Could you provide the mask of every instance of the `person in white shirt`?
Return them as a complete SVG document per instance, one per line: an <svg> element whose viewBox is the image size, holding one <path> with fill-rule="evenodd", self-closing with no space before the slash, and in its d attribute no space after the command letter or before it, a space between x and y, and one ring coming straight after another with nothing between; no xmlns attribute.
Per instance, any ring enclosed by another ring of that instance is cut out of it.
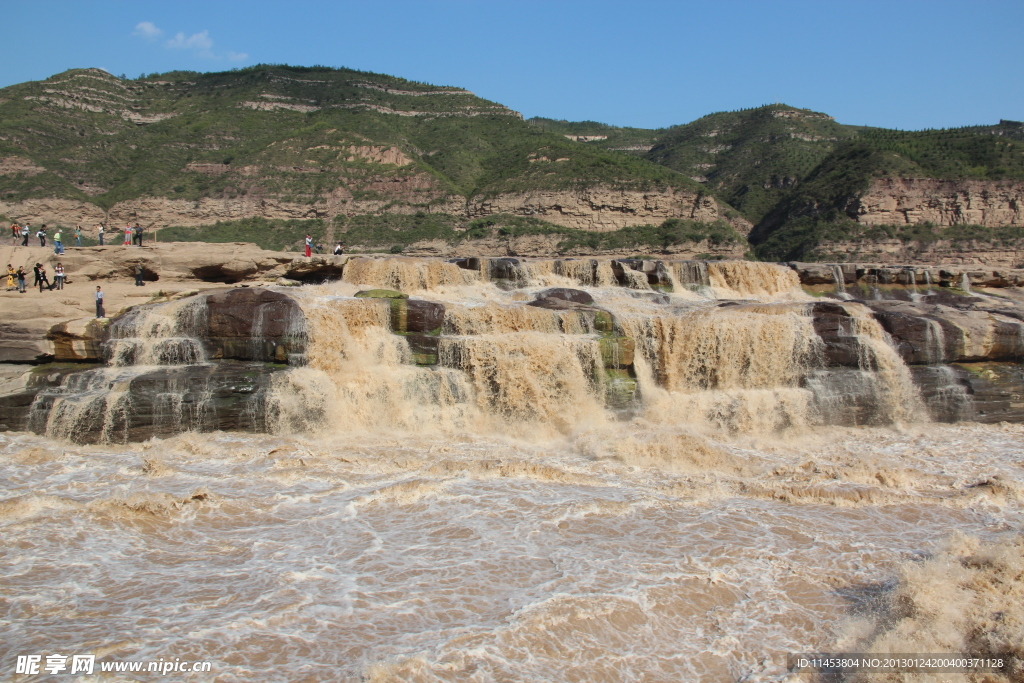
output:
<svg viewBox="0 0 1024 683"><path fill-rule="evenodd" d="M104 294L100 286L97 286L95 294L96 312L96 318L98 319L106 317L104 307Z"/></svg>

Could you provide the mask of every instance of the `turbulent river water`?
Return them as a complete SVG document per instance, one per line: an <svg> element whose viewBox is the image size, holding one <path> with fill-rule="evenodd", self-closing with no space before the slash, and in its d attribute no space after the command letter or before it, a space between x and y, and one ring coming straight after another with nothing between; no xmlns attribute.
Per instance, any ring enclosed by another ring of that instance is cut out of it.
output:
<svg viewBox="0 0 1024 683"><path fill-rule="evenodd" d="M581 277L542 271L510 291L453 266L367 260L346 269L343 281L296 290L309 327L308 364L278 374L269 401L268 434L190 433L138 443L73 444L75 422L52 417L46 436L0 433L0 467L3 477L0 624L5 678L18 654L96 654L98 659L210 661L213 671L183 680L252 681L771 681L787 679L786 653L828 651L1024 653L1024 579L1020 535L1024 522L1024 426L927 423L906 369L870 318L857 323L865 352L864 378L875 385L884 425L851 427L828 423L829 395L807 379L818 352L810 320L793 304L805 298L785 269L744 264L712 267L705 286L676 286L669 311L640 288L611 287L596 270L582 288L615 317L616 333L636 341L631 372L612 372L621 344L602 342L600 317L520 305L548 286L581 287ZM437 366L412 365L410 343L389 328L389 303L352 297L367 286L387 286L446 305ZM152 324L147 349L177 337L173 325ZM152 313L173 321L188 313L186 300Z"/></svg>

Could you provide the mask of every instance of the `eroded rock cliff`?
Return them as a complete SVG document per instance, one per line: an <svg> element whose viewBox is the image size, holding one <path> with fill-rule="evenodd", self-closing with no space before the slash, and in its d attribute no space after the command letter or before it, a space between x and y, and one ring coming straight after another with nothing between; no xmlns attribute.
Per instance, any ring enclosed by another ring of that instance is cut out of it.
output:
<svg viewBox="0 0 1024 683"><path fill-rule="evenodd" d="M346 188L337 188L325 198L307 202L289 201L272 195L254 194L232 197L190 200L148 196L116 203L107 212L88 202L54 198L28 199L20 202L0 201L0 213L20 222L94 226L102 221L113 226L125 222L139 222L148 227L180 226L195 227L255 217L270 219L319 219L380 213L411 214L415 212L444 213L471 219L500 214L533 216L559 226L587 231L606 232L632 226L658 224L671 217L708 223L725 219L741 234L747 234L752 226L747 220L725 211L713 197L688 190L641 191L599 187L559 191L537 191L467 199L446 192L421 175L381 179L361 186L360 191L374 193L375 198L357 198Z"/></svg>
<svg viewBox="0 0 1024 683"><path fill-rule="evenodd" d="M1017 181L945 180L923 178L875 178L867 191L851 203L847 212L859 222L868 225L894 225L930 222L938 226L966 224L988 227L1024 226L1024 182Z"/></svg>
<svg viewBox="0 0 1024 683"><path fill-rule="evenodd" d="M469 201L467 216L473 218L497 214L532 215L557 225L576 229L599 232L611 231L630 226L659 223L670 218L681 218L711 223L722 218L722 211L713 197L689 190L637 191L598 186L574 190L529 192L474 198Z"/></svg>

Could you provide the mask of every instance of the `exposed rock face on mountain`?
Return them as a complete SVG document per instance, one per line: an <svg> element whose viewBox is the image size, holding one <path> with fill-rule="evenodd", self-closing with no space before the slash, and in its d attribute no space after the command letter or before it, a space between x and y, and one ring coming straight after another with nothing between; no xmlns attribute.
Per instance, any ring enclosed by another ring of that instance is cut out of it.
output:
<svg viewBox="0 0 1024 683"><path fill-rule="evenodd" d="M853 200L847 210L858 222L868 225L893 225L931 222L938 226L966 224L988 227L1024 226L1024 182L1015 181L943 180L924 178L875 178L865 193Z"/></svg>
<svg viewBox="0 0 1024 683"><path fill-rule="evenodd" d="M964 268L983 265L1003 269L1015 269L1024 266L1024 237L1019 239L999 240L971 240L955 241L947 239L923 241L892 239L867 239L840 241L821 241L817 251L826 261L861 261L897 265L907 264L926 265L935 263L954 264Z"/></svg>
<svg viewBox="0 0 1024 683"><path fill-rule="evenodd" d="M596 232L613 231L628 226L660 223L669 218L683 218L706 222L717 221L722 217L717 202L709 195L704 195L692 190L668 190L661 192L647 192L620 190L604 187L595 187L572 191L542 191L527 193L506 194L472 200L469 206L469 216L473 218L504 213L535 216L552 223L566 227Z"/></svg>
<svg viewBox="0 0 1024 683"><path fill-rule="evenodd" d="M90 203L58 199L31 199L16 203L0 202L0 215L16 216L20 222L58 224L84 224L90 231L100 222L114 225L139 222L158 227L170 225L191 227L255 217L282 220L331 218L374 213L387 206L388 212L409 214L419 211L450 214L470 219L500 214L533 216L559 226L586 231L605 232L631 226L657 224L671 217L707 222L724 219L720 206L713 197L692 190L636 191L599 187L577 190L501 194L487 198L474 198L467 204L465 199L439 191L429 179L396 181L378 189L388 200L354 200L350 191L340 188L318 201L301 203L284 201L278 198L253 195L228 199L212 198L181 200L158 197L145 197L117 203L105 212ZM728 220L743 235L750 231L751 223L737 216ZM394 205L396 200L406 200L404 204Z"/></svg>

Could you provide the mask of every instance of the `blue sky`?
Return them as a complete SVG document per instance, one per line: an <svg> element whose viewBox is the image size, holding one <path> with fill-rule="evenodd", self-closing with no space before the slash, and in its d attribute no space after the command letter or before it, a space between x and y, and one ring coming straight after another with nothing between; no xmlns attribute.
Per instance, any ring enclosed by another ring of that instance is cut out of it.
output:
<svg viewBox="0 0 1024 683"><path fill-rule="evenodd" d="M179 69L214 71L260 63L341 66L384 73L436 84L461 86L530 115L656 128L689 121L708 113L780 102L825 112L844 123L911 129L994 123L1000 118L1024 120L1024 0L759 1L725 0L703 2L467 0L288 2L259 0L194 2L0 0L4 40L0 86L46 77L71 67L97 67L128 76Z"/></svg>

